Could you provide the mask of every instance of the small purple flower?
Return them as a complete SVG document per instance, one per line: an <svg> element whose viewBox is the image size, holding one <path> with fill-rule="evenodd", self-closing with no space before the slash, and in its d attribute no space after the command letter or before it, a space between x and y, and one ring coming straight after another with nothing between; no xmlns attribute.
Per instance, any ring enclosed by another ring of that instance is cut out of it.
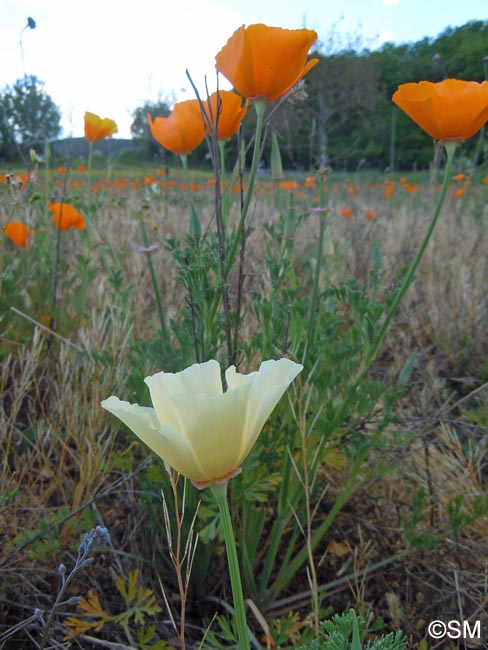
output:
<svg viewBox="0 0 488 650"><path fill-rule="evenodd" d="M78 553L79 557L86 555L90 549L97 546L101 544L108 544L110 541L110 536L106 528L98 525L88 532L84 537L78 549Z"/></svg>

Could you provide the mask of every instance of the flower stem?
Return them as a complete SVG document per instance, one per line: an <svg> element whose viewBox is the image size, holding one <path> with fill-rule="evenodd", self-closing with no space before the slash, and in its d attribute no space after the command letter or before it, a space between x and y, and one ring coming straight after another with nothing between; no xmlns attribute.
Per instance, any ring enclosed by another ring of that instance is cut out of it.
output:
<svg viewBox="0 0 488 650"><path fill-rule="evenodd" d="M416 255L409 268L384 320L383 324L369 353L366 357L364 364L366 371L375 359L388 330L391 321L403 297L410 285L416 270L429 242L444 202L451 174L454 155L457 145L455 142L448 142L445 145L447 156L445 168L443 184L433 216ZM365 372L360 375L365 376Z"/></svg>
<svg viewBox="0 0 488 650"><path fill-rule="evenodd" d="M185 182L187 189L187 193L190 209L190 215L189 234L198 239L202 236L202 231L201 224L192 199L189 173L187 161L187 154L180 154L184 175Z"/></svg>
<svg viewBox="0 0 488 650"><path fill-rule="evenodd" d="M306 357L314 339L315 331L316 314L319 295L319 287L324 245L325 219L326 200L325 185L325 175L321 173L320 180L320 201L319 206L321 210L319 213L319 233L317 246L315 274L308 318L307 335L307 345L305 349L303 363L305 363Z"/></svg>
<svg viewBox="0 0 488 650"><path fill-rule="evenodd" d="M154 292L158 313L163 338L167 343L169 340L169 336L165 317L157 282L156 276L150 254L147 255L148 265ZM149 247L149 241L146 229L141 216L140 222L142 238L144 246L147 248Z"/></svg>
<svg viewBox="0 0 488 650"><path fill-rule="evenodd" d="M262 100L258 100L254 103L257 117L253 155L247 189L238 225L224 271L224 280L227 279L234 262L249 208L254 186L257 171L259 163L262 130L263 124L264 114L266 107L266 103Z"/></svg>
<svg viewBox="0 0 488 650"><path fill-rule="evenodd" d="M236 258L239 245L241 241L250 204L259 163L262 131L266 104L264 100L256 100L255 105L257 118L254 145L253 155L247 189L241 211L239 222L233 238L232 244L220 279L222 283L225 283L231 271ZM214 322L220 300L220 294L217 295L210 307L210 323ZM237 345L237 339L234 343L234 350Z"/></svg>
<svg viewBox="0 0 488 650"><path fill-rule="evenodd" d="M225 237L227 229L230 205L229 198L226 187L226 172L225 149L225 141L219 138L218 142L220 154L220 181L222 188L223 205L222 214L223 228Z"/></svg>
<svg viewBox="0 0 488 650"><path fill-rule="evenodd" d="M242 587L235 540L227 498L227 483L222 484L213 484L210 488L217 502L219 508L227 555L234 605L235 618L238 632L239 646L240 650L250 650L249 636L246 619Z"/></svg>
<svg viewBox="0 0 488 650"><path fill-rule="evenodd" d="M400 303L410 284L432 234L443 205L452 169L452 164L457 143L451 142L445 143L447 154L443 185L433 216L416 255L408 270L378 334L368 354L367 353L342 401L335 412L330 430L337 431L343 422L348 407L353 396L377 355L392 319ZM333 507L326 518L314 532L310 541L310 546L313 551L322 539L335 517L346 501L353 487L355 479L364 460L365 456L361 455L353 462L353 470L337 497ZM273 586L274 591L278 590L296 574L308 557L309 549L305 544L287 566L287 572L279 574Z"/></svg>
<svg viewBox="0 0 488 650"><path fill-rule="evenodd" d="M445 198L451 174L454 155L457 144L449 141L445 144L447 157L442 188L430 223L419 248L412 262L392 303L378 334L375 339L371 348L365 355L355 377L351 383L351 389L347 393L336 411L332 426L334 430L338 427L343 420L347 407L358 386L364 378L377 355L389 328L392 319L412 280L419 263L427 247L443 205Z"/></svg>

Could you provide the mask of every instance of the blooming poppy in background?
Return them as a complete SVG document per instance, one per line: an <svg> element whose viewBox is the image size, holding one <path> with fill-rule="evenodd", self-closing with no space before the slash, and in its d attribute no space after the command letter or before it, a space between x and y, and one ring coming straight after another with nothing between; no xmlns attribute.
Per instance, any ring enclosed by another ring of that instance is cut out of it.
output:
<svg viewBox="0 0 488 650"><path fill-rule="evenodd" d="M408 182L407 182L403 184L403 187L407 192L412 193L421 189L421 186L418 184L412 184Z"/></svg>
<svg viewBox="0 0 488 650"><path fill-rule="evenodd" d="M162 117L158 116L153 119L149 113L147 115L148 122L152 135L159 144L173 153L177 155L189 154L200 145L205 136L203 123L199 101L195 99L178 102L174 105L173 112L167 117Z"/></svg>
<svg viewBox="0 0 488 650"><path fill-rule="evenodd" d="M210 483L225 480L239 474L241 464L249 454L270 414L290 384L304 367L287 359L262 361L258 371L245 375L238 373L233 365L225 371L227 390L223 391L220 364L215 360L193 365L178 373L160 372L143 380L149 388L153 408L131 404L112 396L101 402L102 407L120 419L163 460L174 469L188 478L201 488Z"/></svg>
<svg viewBox="0 0 488 650"><path fill-rule="evenodd" d="M456 199L460 199L465 193L465 188L463 187L459 188L453 193L453 198Z"/></svg>
<svg viewBox="0 0 488 650"><path fill-rule="evenodd" d="M209 120L214 123L217 119L217 136L219 140L226 140L232 137L237 131L247 111L247 102L243 102L242 97L234 92L230 91L221 90L209 96L210 111L207 102L204 102L204 107ZM217 116L217 109L218 111L218 119Z"/></svg>
<svg viewBox="0 0 488 650"><path fill-rule="evenodd" d="M370 220L375 219L373 218L377 215L376 214L375 210L370 209L365 212L365 216Z"/></svg>
<svg viewBox="0 0 488 650"><path fill-rule="evenodd" d="M425 81L403 84L399 86L392 99L412 120L434 139L439 140L459 140L463 141L474 135L488 120L488 80L481 83L470 81L464 81L450 78L436 83Z"/></svg>
<svg viewBox="0 0 488 650"><path fill-rule="evenodd" d="M18 174L13 174L9 173L5 175L0 173L0 183L4 183L13 186L17 189L23 190L28 182L34 178L34 176L28 173Z"/></svg>
<svg viewBox="0 0 488 650"><path fill-rule="evenodd" d="M103 118L91 112L85 112L84 121L85 139L90 142L97 142L118 132L118 128L116 123L114 120L107 118Z"/></svg>
<svg viewBox="0 0 488 650"><path fill-rule="evenodd" d="M62 202L49 202L48 206L51 211L55 225L59 230L64 231L74 228L81 230L85 229L86 225L83 217L78 210L69 204Z"/></svg>
<svg viewBox="0 0 488 650"><path fill-rule="evenodd" d="M30 241L31 237L31 228L18 221L14 221L7 224L4 229L4 233L16 246L21 247L26 247Z"/></svg>
<svg viewBox="0 0 488 650"><path fill-rule="evenodd" d="M351 217L353 213L353 209L351 208L348 209L344 208L340 208L340 212L342 216L346 218L350 218Z"/></svg>
<svg viewBox="0 0 488 650"><path fill-rule="evenodd" d="M285 180L281 182L280 181L279 187L282 189L287 190L291 190L296 189L299 187L299 183L297 181Z"/></svg>
<svg viewBox="0 0 488 650"><path fill-rule="evenodd" d="M395 183L396 182L392 181L385 182L384 197L386 198L390 198L394 192L395 188Z"/></svg>
<svg viewBox="0 0 488 650"><path fill-rule="evenodd" d="M250 99L263 98L270 100L276 100L284 95L318 63L318 59L307 60L309 50L318 37L316 31L305 29L291 30L267 26L263 24L255 24L247 27L241 26L234 33L216 56L216 69L220 72L232 83L235 90L243 96Z"/></svg>

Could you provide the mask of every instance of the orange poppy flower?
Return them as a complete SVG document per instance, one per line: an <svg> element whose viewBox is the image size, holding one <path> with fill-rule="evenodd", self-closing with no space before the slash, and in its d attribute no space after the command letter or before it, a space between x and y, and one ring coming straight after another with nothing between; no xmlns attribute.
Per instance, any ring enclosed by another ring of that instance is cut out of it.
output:
<svg viewBox="0 0 488 650"><path fill-rule="evenodd" d="M384 197L386 198L390 198L394 192L395 188L394 181L387 183L384 190Z"/></svg>
<svg viewBox="0 0 488 650"><path fill-rule="evenodd" d="M26 247L30 241L31 237L31 228L23 224L22 222L14 221L7 224L4 229L4 233L16 246L21 247Z"/></svg>
<svg viewBox="0 0 488 650"><path fill-rule="evenodd" d="M454 79L446 79L437 83L422 81L418 83L408 83L399 86L392 99L406 114L434 139L439 140L459 140L463 141L474 135L488 120L488 80L481 83Z"/></svg>
<svg viewBox="0 0 488 650"><path fill-rule="evenodd" d="M350 218L351 217L353 213L353 209L351 208L348 209L344 208L340 208L340 212L342 216L346 218Z"/></svg>
<svg viewBox="0 0 488 650"><path fill-rule="evenodd" d="M279 185L281 189L288 190L297 189L299 186L299 182L295 181L286 180L281 182L280 183Z"/></svg>
<svg viewBox="0 0 488 650"><path fill-rule="evenodd" d="M216 56L216 69L224 75L233 85L235 90L246 98L265 98L269 100L276 100L284 95L318 63L318 59L307 60L308 51L317 38L317 33L312 30L304 29L290 30L258 24L243 26L237 29L227 43Z"/></svg>
<svg viewBox="0 0 488 650"><path fill-rule="evenodd" d="M64 231L74 228L82 230L86 227L84 219L78 210L69 204L62 202L49 202L48 206L51 211L55 225L59 230Z"/></svg>
<svg viewBox="0 0 488 650"><path fill-rule="evenodd" d="M14 188L22 190L26 185L29 181L34 179L34 176L28 173L18 174L9 174L5 175L0 173L0 183L11 184Z"/></svg>
<svg viewBox="0 0 488 650"><path fill-rule="evenodd" d="M403 184L404 189L408 192L411 193L421 189L420 185L418 184L412 184L407 182Z"/></svg>
<svg viewBox="0 0 488 650"><path fill-rule="evenodd" d="M84 121L85 139L90 142L97 142L118 132L118 128L116 122L111 119L107 118L102 119L102 118L95 114L90 112L85 112Z"/></svg>
<svg viewBox="0 0 488 650"><path fill-rule="evenodd" d="M365 216L370 220L375 219L373 218L377 215L376 214L375 210L370 209L365 212Z"/></svg>
<svg viewBox="0 0 488 650"><path fill-rule="evenodd" d="M242 97L231 91L226 91L222 90L209 96L210 107L210 111L206 102L203 103L209 120L215 122L217 114L217 98L220 97L218 118L217 123L217 136L219 140L226 140L232 137L237 131L247 111L247 102L243 102Z"/></svg>
<svg viewBox="0 0 488 650"><path fill-rule="evenodd" d="M153 120L150 114L147 114L148 123L152 134L156 141L171 152L178 155L189 154L200 145L205 136L203 123L199 101L195 99L179 102L174 105L173 112L167 117L156 116Z"/></svg>

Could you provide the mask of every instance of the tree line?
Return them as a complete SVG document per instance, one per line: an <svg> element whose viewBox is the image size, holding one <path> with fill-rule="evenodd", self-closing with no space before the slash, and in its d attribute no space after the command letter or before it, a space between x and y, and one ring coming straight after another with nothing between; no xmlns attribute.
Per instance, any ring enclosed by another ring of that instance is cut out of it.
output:
<svg viewBox="0 0 488 650"><path fill-rule="evenodd" d="M330 166L336 169L352 170L364 167L401 170L427 168L433 157L433 142L391 103L391 97L399 84L424 80L437 81L450 77L481 82L488 77L488 21L471 21L460 27L447 29L437 37L398 45L387 43L377 50L364 49L356 42L337 47L333 34L312 54L320 59L302 84L281 105L273 107L268 126L277 133L284 163L288 169L305 170ZM31 147L59 137L61 114L51 97L45 93L43 85L35 76L29 76L0 91L0 161L20 160ZM144 156L148 159L164 155L158 145L151 139L145 114L166 115L170 112L169 102L148 102L134 110L131 131L133 139L139 142ZM477 137L463 146L465 155L480 164L488 162L488 145ZM203 144L192 156L193 165L209 164L206 150ZM253 133L253 112L249 111L243 129L243 141ZM269 154L266 147L263 153L265 165Z"/></svg>

